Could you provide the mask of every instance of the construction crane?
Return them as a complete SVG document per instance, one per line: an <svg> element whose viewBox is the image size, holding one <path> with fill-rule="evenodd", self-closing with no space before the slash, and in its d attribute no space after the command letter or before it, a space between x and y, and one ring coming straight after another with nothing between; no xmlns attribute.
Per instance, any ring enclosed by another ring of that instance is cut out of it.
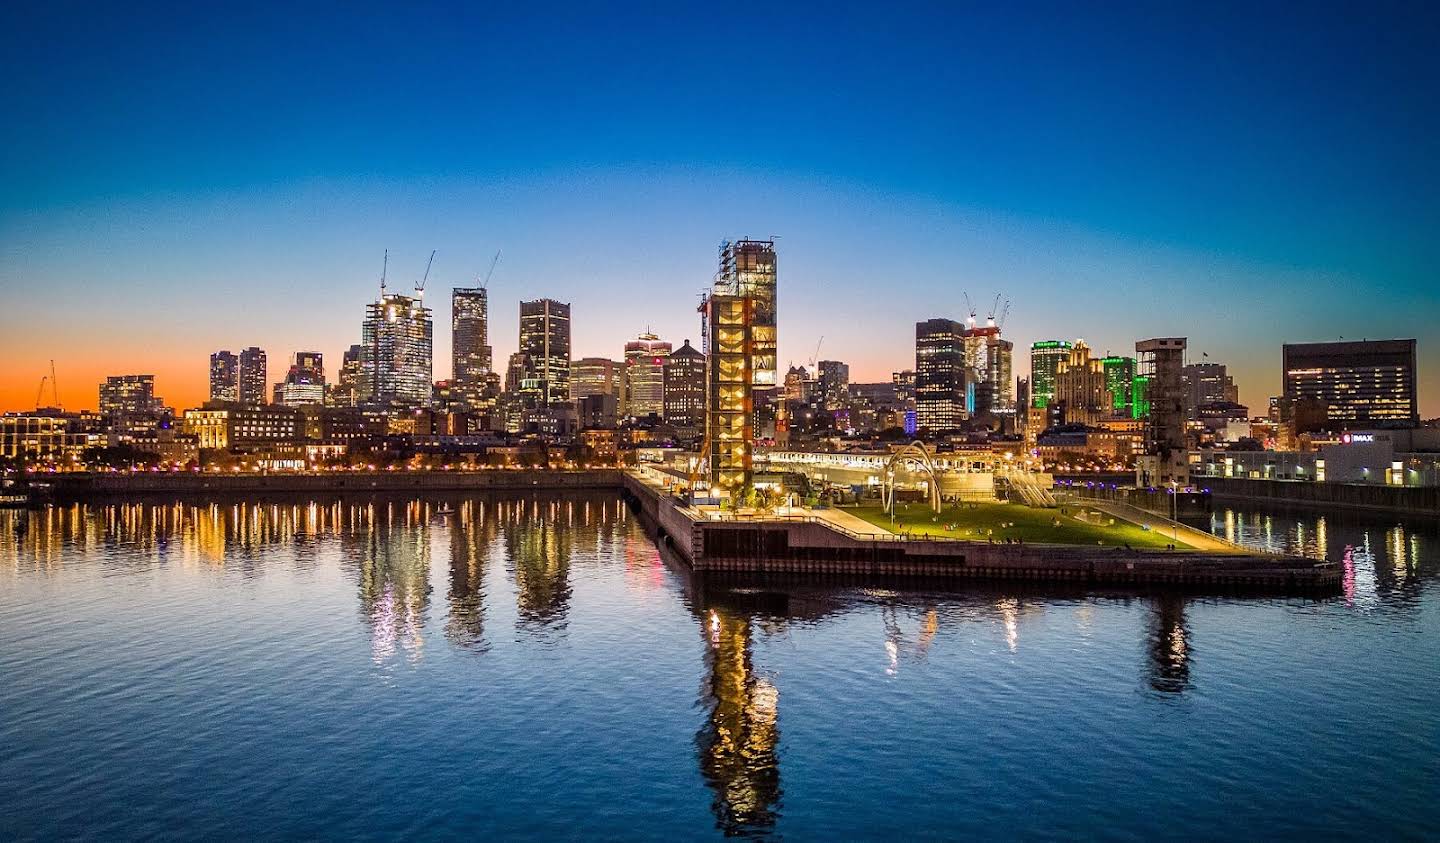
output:
<svg viewBox="0 0 1440 843"><path fill-rule="evenodd" d="M987 316L987 326L995 327L996 314L999 308L1001 294L997 293L989 313Z"/></svg>
<svg viewBox="0 0 1440 843"><path fill-rule="evenodd" d="M382 275L380 281L380 289L382 300L385 294L387 285L388 265L388 248L384 252L382 267Z"/></svg>
<svg viewBox="0 0 1440 843"><path fill-rule="evenodd" d="M968 326L972 328L974 327L976 320L976 314L977 312L970 299L967 291L963 293L965 299L966 309L968 312Z"/></svg>
<svg viewBox="0 0 1440 843"><path fill-rule="evenodd" d="M810 373L812 377L818 377L818 370L817 372L819 354L824 338L823 334L818 341L813 355L807 363L811 371Z"/></svg>
<svg viewBox="0 0 1440 843"><path fill-rule="evenodd" d="M996 324L997 328L1002 331L1011 305L1011 301L1007 299L1004 304L1003 309Z"/></svg>
<svg viewBox="0 0 1440 843"><path fill-rule="evenodd" d="M52 388L52 392L54 400L54 406L58 409L64 409L58 391L58 379L56 375L54 359L50 359L50 381Z"/></svg>
<svg viewBox="0 0 1440 843"><path fill-rule="evenodd" d="M432 250L432 252L427 263L427 267L421 280L415 287L417 295L423 297L424 290L431 270L436 252L436 250Z"/></svg>
<svg viewBox="0 0 1440 843"><path fill-rule="evenodd" d="M500 257L501 253L498 249L483 280L480 285L483 290L487 288Z"/></svg>
<svg viewBox="0 0 1440 843"><path fill-rule="evenodd" d="M43 395L44 387L49 379L49 375L42 375L39 384L35 401L35 406L37 410L41 409L41 402Z"/></svg>

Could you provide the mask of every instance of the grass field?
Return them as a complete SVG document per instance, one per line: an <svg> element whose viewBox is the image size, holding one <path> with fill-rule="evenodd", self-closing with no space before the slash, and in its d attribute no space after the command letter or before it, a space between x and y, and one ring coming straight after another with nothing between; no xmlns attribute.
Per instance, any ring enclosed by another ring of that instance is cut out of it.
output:
<svg viewBox="0 0 1440 843"><path fill-rule="evenodd" d="M894 525L878 503L842 508L846 511L888 531L983 541L993 537L997 543L1007 538L1033 543L1120 546L1128 545L1133 548L1162 548L1173 543L1180 548L1188 547L1183 540L1176 542L1169 535L1143 529L1131 523L1104 516L1100 523L1088 523L1073 516L1084 507L1041 509L1013 503L966 504L946 507L938 516L924 503L897 503Z"/></svg>

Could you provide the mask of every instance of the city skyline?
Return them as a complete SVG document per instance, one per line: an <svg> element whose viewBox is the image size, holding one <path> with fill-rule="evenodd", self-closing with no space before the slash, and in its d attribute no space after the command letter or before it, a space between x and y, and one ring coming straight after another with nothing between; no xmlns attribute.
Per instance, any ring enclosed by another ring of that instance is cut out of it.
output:
<svg viewBox="0 0 1440 843"><path fill-rule="evenodd" d="M203 58L184 44L201 22L180 11L164 20L97 9L80 20L33 7L5 11L11 30L38 33L8 54L7 112L28 116L7 132L0 203L0 286L27 302L0 315L0 409L28 410L53 358L65 406L90 408L105 376L148 372L176 406L197 406L208 393L206 358L217 350L260 346L276 362L307 349L339 361L378 285L382 250L391 249L391 289L404 292L422 275L430 248L439 250L426 302L447 325L449 288L474 286L502 250L489 290L495 367L515 350L518 302L546 297L574 305L573 357L620 357L625 340L649 328L673 344L697 335L696 294L709 286L720 239L776 236L784 258L779 366L808 361L822 335L821 357L848 362L855 382L877 382L912 366L915 321L966 318L965 292L985 310L996 293L1013 303L1004 334L1017 345L1013 371L1027 372L1032 341L1085 339L1098 356L1126 353L1140 337L1189 336L1191 355L1227 363L1252 413L1280 391L1283 343L1416 337L1422 417L1440 416L1440 391L1424 388L1440 370L1440 305L1435 294L1440 163L1417 138L1435 136L1433 17L1229 14L1188 21L1178 8L1104 17L1081 13L1039 34L998 12L918 15L881 26L857 12L828 15L826 39L811 34L812 13L781 9L753 32L755 62L719 68L703 57L719 46L702 15L682 12L663 23L621 13L581 17L559 32L525 16L416 22L360 10L338 35L311 37L333 22L317 14L292 16L280 37L329 44L321 56L276 54L264 15L231 21L222 44ZM434 48L426 61L372 67L360 58L388 53L396 28ZM713 121L721 108L766 107L766 132ZM1384 44L1358 72L1333 58L1363 39ZM478 24L495 35L483 54L467 49L461 37ZM76 58L56 64L33 52L60 43ZM436 330L434 360L450 358L449 331ZM1015 60L1044 51L1045 64Z"/></svg>

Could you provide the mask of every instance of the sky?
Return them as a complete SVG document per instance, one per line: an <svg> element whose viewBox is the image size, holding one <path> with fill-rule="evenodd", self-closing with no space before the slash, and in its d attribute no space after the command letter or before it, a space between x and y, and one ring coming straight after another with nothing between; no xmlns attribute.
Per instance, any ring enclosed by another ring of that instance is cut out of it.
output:
<svg viewBox="0 0 1440 843"><path fill-rule="evenodd" d="M104 375L154 372L159 395L181 409L205 400L210 352L261 345L276 381L295 350L321 350L332 375L376 294L385 249L392 291L413 286L436 249L426 297L435 311L435 378L449 377L449 288L473 284L500 251L491 289L491 339L497 366L516 348L519 300L549 296L573 304L573 356L621 356L624 342L648 328L675 343L699 340L698 293L710 283L723 238L777 237L781 364L838 358L860 382L912 367L915 321L987 313L998 294L1022 374L1033 340L1083 338L1098 351L1129 352L1146 336L1188 336L1191 358L1227 363L1255 414L1279 391L1282 342L1417 337L1422 416L1440 416L1440 57L1440 6L1398 5L1172 4L936 5L424 4L147 5L15 2L0 9L0 294L0 410L30 409L52 358L66 408L94 407Z"/></svg>

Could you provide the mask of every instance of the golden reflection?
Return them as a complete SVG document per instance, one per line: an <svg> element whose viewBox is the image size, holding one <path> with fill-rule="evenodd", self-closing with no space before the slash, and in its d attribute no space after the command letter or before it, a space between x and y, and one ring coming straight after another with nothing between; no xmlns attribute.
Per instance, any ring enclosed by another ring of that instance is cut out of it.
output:
<svg viewBox="0 0 1440 843"><path fill-rule="evenodd" d="M711 804L718 828L728 836L762 833L774 827L780 792L778 757L778 689L765 678L754 674L751 651L751 619L725 608L711 608L705 617L707 676L702 686L700 702L710 713L697 737L702 775L715 794Z"/></svg>
<svg viewBox="0 0 1440 843"><path fill-rule="evenodd" d="M1168 694L1178 694L1190 688L1190 635L1186 618L1184 597L1167 595L1156 598L1149 619L1148 643L1149 649L1149 686L1156 691Z"/></svg>

